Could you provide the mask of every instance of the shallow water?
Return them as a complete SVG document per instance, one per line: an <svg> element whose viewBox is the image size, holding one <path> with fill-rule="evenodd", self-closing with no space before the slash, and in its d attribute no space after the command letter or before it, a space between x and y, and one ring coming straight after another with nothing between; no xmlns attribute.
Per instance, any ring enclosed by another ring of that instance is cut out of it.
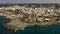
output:
<svg viewBox="0 0 60 34"><path fill-rule="evenodd" d="M5 16L0 16L0 34L60 34L60 25L56 25L48 27L44 28L46 27L38 29L29 27L30 28L25 28L25 30L23 31L19 31L15 32L12 30L4 28L4 26L3 25L8 22L7 18L3 17Z"/></svg>

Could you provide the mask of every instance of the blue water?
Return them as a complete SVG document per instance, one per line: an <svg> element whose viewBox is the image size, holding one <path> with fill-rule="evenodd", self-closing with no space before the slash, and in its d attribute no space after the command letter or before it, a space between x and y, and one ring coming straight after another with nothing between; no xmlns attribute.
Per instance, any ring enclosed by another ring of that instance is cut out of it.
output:
<svg viewBox="0 0 60 34"><path fill-rule="evenodd" d="M8 23L7 17L6 19L4 16L0 16L0 34L60 34L60 25L56 25L48 27L46 27L38 29L29 27L30 28L25 28L25 30L23 31L19 31L15 32L12 30L4 28L4 26L2 26L6 23Z"/></svg>

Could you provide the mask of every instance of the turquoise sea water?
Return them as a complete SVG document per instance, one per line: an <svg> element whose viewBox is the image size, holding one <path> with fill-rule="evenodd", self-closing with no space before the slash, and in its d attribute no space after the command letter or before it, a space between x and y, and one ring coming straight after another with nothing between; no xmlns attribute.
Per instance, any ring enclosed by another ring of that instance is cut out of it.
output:
<svg viewBox="0 0 60 34"><path fill-rule="evenodd" d="M5 16L0 16L0 34L60 34L60 25L56 25L48 27L39 28L39 29L28 27L30 28L25 28L25 30L23 31L19 31L15 32L12 30L4 28L4 26L3 25L8 22L7 18L3 17Z"/></svg>

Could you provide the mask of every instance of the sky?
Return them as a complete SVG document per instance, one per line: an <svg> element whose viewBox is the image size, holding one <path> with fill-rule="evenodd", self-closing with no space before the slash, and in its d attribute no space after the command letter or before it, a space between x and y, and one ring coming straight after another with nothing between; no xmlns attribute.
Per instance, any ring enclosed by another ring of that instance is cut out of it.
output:
<svg viewBox="0 0 60 34"><path fill-rule="evenodd" d="M1 4L4 3L2 4L9 3L60 3L60 0L0 0L0 4Z"/></svg>

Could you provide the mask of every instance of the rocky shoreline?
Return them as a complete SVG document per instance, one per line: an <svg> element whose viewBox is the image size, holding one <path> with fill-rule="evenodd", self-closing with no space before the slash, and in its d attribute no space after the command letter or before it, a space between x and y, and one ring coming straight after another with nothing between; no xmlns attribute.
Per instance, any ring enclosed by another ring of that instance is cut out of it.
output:
<svg viewBox="0 0 60 34"><path fill-rule="evenodd" d="M28 27L32 27L36 26L43 27L48 27L54 25L60 24L60 21L52 22L48 23L50 22L42 23L26 23L19 20L19 18L17 19L11 20L11 22L5 24L4 27L7 27L9 29L14 29L15 33L17 30L23 30Z"/></svg>

